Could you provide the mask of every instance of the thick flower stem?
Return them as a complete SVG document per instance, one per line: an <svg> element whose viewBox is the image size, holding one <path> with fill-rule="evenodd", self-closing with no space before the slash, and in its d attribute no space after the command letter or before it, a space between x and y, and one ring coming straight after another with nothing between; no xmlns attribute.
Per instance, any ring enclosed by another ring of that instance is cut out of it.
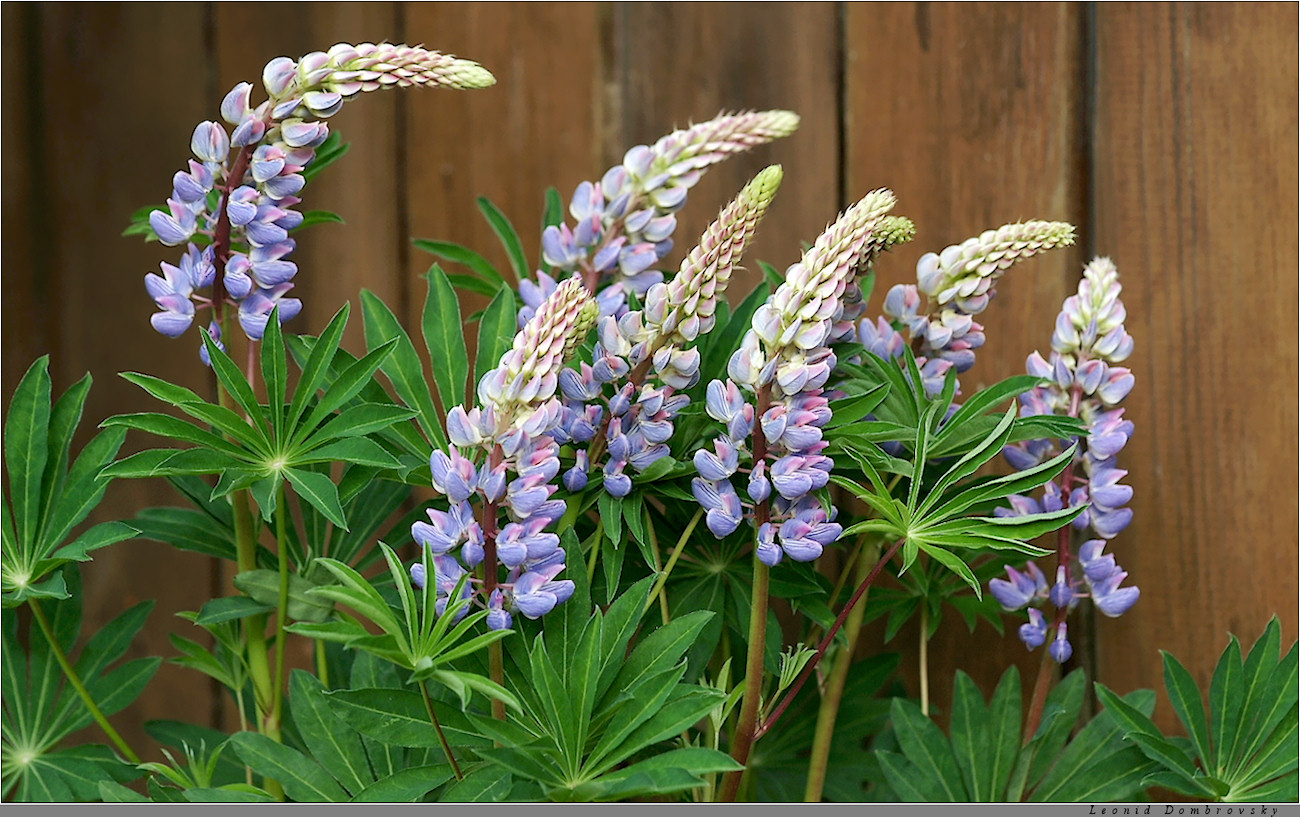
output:
<svg viewBox="0 0 1300 817"><path fill-rule="evenodd" d="M847 618L844 626L847 644L836 660L829 674L821 701L811 749L810 763L804 798L805 802L821 802L835 725L865 612L865 605L856 605ZM861 585L880 558L880 544L861 547L857 555L854 579L856 585Z"/></svg>
<svg viewBox="0 0 1300 817"><path fill-rule="evenodd" d="M847 603L807 664L795 682L790 688L781 702L759 727L756 738L760 737L772 728L786 710L825 655L835 635L844 624L853 610L884 567L896 554L904 543L905 539L900 539L891 546L875 565Z"/></svg>
<svg viewBox="0 0 1300 817"><path fill-rule="evenodd" d="M446 738L436 714L425 681L418 683L427 712L434 727L439 741L457 780L463 780L464 777L457 760Z"/></svg>
<svg viewBox="0 0 1300 817"><path fill-rule="evenodd" d="M264 733L278 741L280 732L268 733L264 727L264 719L271 706L273 695L266 634L267 614L261 614L245 618L245 630L248 647L248 663L250 676L254 687L254 701L257 709L259 727ZM231 495L233 518L235 532L238 570L242 573L256 569L257 534L249 502L248 490L239 490ZM218 387L220 404L232 410L236 409L233 399L225 390Z"/></svg>
<svg viewBox="0 0 1300 817"><path fill-rule="evenodd" d="M498 507L497 502L487 502L484 506L481 528L484 535L484 546L483 575L485 596L490 600L498 585L498 564L496 544L498 533L497 521ZM500 685L504 685L504 664L502 648L500 641L495 641L488 646L491 680ZM488 469L494 469L502 462L504 455L501 446L497 445L493 449L487 464ZM493 697L491 706L493 717L498 720L506 720L505 703Z"/></svg>
<svg viewBox="0 0 1300 817"><path fill-rule="evenodd" d="M758 719L764 672L764 658L768 607L769 567L758 559L756 542L753 560L754 570L747 651L745 684L740 713L732 739L732 758L742 765L746 765L759 726ZM751 445L754 464L764 462L767 454L767 442L758 419L766 412L770 404L771 384L760 387L757 391L755 402L755 419ZM729 773L724 777L719 800L723 802L735 802L744 773L744 770ZM768 500L756 503L754 510L754 528L756 536L770 518L770 504Z"/></svg>
<svg viewBox="0 0 1300 817"><path fill-rule="evenodd" d="M731 754L734 760L743 765L747 763L755 738L764 671L764 659L768 605L769 570L755 555L746 668L745 689L739 719L733 734ZM727 773L723 779L719 802L736 802L744 770Z"/></svg>
<svg viewBox="0 0 1300 817"><path fill-rule="evenodd" d="M929 617L929 609L927 600L922 599L920 615L918 657L918 667L920 690L920 707L923 715L929 716L928 650L929 630L930 626Z"/></svg>
<svg viewBox="0 0 1300 817"><path fill-rule="evenodd" d="M129 761L134 764L139 764L142 760L110 723L85 686L58 642L47 618L35 599L28 599L28 605L32 612L66 678L83 702L91 715L108 737Z"/></svg>
<svg viewBox="0 0 1300 817"><path fill-rule="evenodd" d="M1044 649L1038 674L1036 678L1025 728L1022 738L1022 746L1027 744L1037 731L1042 719L1047 695L1052 685L1053 662L1048 651Z"/></svg>
<svg viewBox="0 0 1300 817"><path fill-rule="evenodd" d="M286 491L283 481L279 487L276 517L276 531L279 579L275 642L276 662L271 711L269 719L278 734L282 722L284 693L286 645L287 637L286 631L289 588L289 572L288 567L286 519L288 512Z"/></svg>

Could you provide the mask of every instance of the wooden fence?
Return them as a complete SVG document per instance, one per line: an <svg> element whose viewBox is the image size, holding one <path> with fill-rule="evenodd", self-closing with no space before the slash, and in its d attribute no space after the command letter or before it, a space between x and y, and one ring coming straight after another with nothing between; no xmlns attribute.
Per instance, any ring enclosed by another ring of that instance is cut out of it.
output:
<svg viewBox="0 0 1300 817"><path fill-rule="evenodd" d="M339 211L348 223L308 232L297 255L305 310L292 329L317 332L341 303L369 287L417 325L427 258L409 247L410 236L455 240L504 262L472 202L486 194L518 224L527 247L537 247L543 189L597 177L629 147L725 109L785 107L804 117L797 135L717 167L695 190L677 234L685 245L747 177L771 161L785 165L785 183L750 257L788 265L842 206L878 186L890 186L918 227L916 242L882 261L877 292L913 276L915 257L1006 222L1032 218L1066 219L1079 225L1080 245L1018 267L1004 282L986 323L988 340L967 387L1020 372L1028 352L1047 347L1055 315L1092 255L1110 255L1121 270L1137 385L1126 405L1137 432L1123 456L1134 491L1135 523L1114 541L1114 551L1143 591L1140 603L1120 620L1101 619L1079 659L1113 688L1161 687L1160 648L1180 656L1204 685L1230 630L1250 643L1277 612L1287 640L1297 637L1297 7L1293 4L394 4L10 4L3 7L3 399L32 359L49 351L57 389L89 370L96 376L79 445L97 421L113 413L151 409L148 398L115 374L136 369L204 389L194 334L170 342L150 330L142 275L157 266L159 247L118 236L133 209L165 199L171 174L183 165L193 123L214 116L223 93L276 55L296 56L341 41L406 41L477 59L499 78L490 91L378 93L349 106L332 124L354 144L350 155L309 190L308 205ZM160 600L134 654L174 654L165 635L190 628L171 614L201 605L224 581L206 559L138 540L101 553L85 570L87 618L100 623L144 597ZM1014 638L948 620L930 648L932 692L945 707L954 667L965 668L986 689L1010 661L1031 675L1036 662ZM134 707L115 719L131 739L147 717L208 721L219 711L215 696L191 672L168 666ZM124 480L112 486L100 518L126 518L145 505L177 503L166 485ZM905 653L903 677L915 692L915 625L889 646ZM1156 719L1167 729L1177 728L1163 692Z"/></svg>

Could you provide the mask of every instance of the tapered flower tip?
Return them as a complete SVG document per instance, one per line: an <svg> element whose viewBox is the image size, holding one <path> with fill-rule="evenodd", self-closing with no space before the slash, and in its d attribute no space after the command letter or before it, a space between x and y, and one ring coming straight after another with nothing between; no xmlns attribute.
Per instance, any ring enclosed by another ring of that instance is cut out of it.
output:
<svg viewBox="0 0 1300 817"><path fill-rule="evenodd" d="M798 128L801 120L798 114L792 111L777 109L763 112L765 126L773 138L787 136L795 132Z"/></svg>
<svg viewBox="0 0 1300 817"><path fill-rule="evenodd" d="M751 202L765 206L772 201L783 179L783 169L780 164L768 166L757 174L746 186L742 191L741 195Z"/></svg>
<svg viewBox="0 0 1300 817"><path fill-rule="evenodd" d="M496 78L492 73L478 63L467 60L459 60L448 74L449 83L461 88L468 89L486 88L496 84Z"/></svg>

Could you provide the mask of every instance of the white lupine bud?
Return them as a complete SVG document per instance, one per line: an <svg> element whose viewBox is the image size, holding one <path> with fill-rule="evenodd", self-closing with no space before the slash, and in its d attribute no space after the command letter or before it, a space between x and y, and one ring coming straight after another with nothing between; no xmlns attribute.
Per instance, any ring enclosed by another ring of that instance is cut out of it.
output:
<svg viewBox="0 0 1300 817"><path fill-rule="evenodd" d="M713 329L717 300L725 292L733 270L775 195L783 175L780 165L773 165L760 172L721 212L718 217L705 231L698 244L683 260L678 273L669 283L654 285L647 295L647 305L643 318L644 330L635 337L627 335L632 342L644 342L650 350L665 344L682 346Z"/></svg>
<svg viewBox="0 0 1300 817"><path fill-rule="evenodd" d="M930 253L922 257L917 266L918 288L943 306L954 305L967 314L978 314L986 307L994 286L1005 270L1018 261L1046 250L1073 244L1075 235L1073 226L1064 222L1031 221L1005 225L995 230L990 230L959 245L951 245L938 254Z"/></svg>
<svg viewBox="0 0 1300 817"><path fill-rule="evenodd" d="M516 335L511 349L503 355L497 368L490 371L479 381L478 393L481 401L495 419L495 432L497 436L516 430L540 405L553 398L558 382L558 374L567 356L591 327L595 314L595 304L577 276L560 283L554 292L540 306L533 317Z"/></svg>
<svg viewBox="0 0 1300 817"><path fill-rule="evenodd" d="M784 282L756 312L740 348L729 361L728 373L733 380L754 389L768 384L781 366L782 375L773 396L785 391L782 381L800 391L807 379L795 373L786 363L805 359L802 355L825 345L843 309L842 299L863 251L875 228L897 201L891 191L882 189L870 193L844 213L823 232L798 262L787 269Z"/></svg>

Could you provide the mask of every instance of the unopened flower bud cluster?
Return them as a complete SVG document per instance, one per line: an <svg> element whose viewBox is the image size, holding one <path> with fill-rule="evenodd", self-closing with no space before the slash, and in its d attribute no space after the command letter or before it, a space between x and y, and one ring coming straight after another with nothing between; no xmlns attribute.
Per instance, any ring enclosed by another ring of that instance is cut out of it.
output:
<svg viewBox="0 0 1300 817"><path fill-rule="evenodd" d="M653 267L672 250L677 211L684 206L688 193L709 166L753 147L794 133L800 118L790 111L775 110L720 115L714 119L668 134L650 146L640 145L628 150L620 164L610 168L598 182L583 181L576 189L568 211L576 223L549 226L543 233L543 258L561 276L580 271L594 276L591 287L611 281L598 292L601 314L619 316L625 311L629 292L641 297L652 285L663 281L663 273ZM525 304L519 315L522 324L554 285L554 278L539 270L536 281L521 281L520 292Z"/></svg>

